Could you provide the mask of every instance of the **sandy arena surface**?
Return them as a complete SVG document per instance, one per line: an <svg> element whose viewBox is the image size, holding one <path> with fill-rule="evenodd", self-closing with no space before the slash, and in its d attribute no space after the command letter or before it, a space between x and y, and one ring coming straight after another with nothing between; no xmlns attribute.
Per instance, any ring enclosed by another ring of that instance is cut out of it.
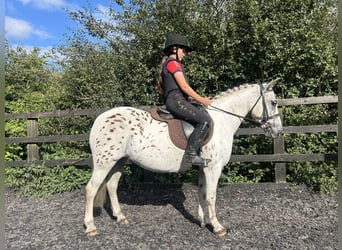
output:
<svg viewBox="0 0 342 250"><path fill-rule="evenodd" d="M211 231L210 227L200 228L198 224L197 215L198 202L197 195L197 188L191 185L167 186L148 186L136 188L119 187L119 197L122 207L130 223L126 225L119 224L104 210L101 215L95 218L95 224L101 233L96 237L87 237L83 226L85 193L83 189L56 195L46 199L37 199L22 197L12 190L7 189L5 193L6 209L5 240L6 249L144 249L267 249L338 249L337 196L322 195L308 190L302 187L278 186L257 184L259 185L235 185L219 188L217 198L217 212L219 221L230 230L229 234L220 238L215 236Z"/></svg>

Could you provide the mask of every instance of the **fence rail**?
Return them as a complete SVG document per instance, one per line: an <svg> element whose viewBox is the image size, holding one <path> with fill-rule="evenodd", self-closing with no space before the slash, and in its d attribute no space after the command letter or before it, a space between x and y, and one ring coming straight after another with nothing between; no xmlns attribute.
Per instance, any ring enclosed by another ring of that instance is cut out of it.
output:
<svg viewBox="0 0 342 250"><path fill-rule="evenodd" d="M27 144L27 160L15 161L5 161L5 167L22 167L30 165L33 163L43 163L39 158L39 149L37 145L39 143L67 142L74 141L88 141L89 134L71 135L61 135L39 136L38 125L39 119L44 118L69 117L80 116L97 116L110 108L104 108L100 109L90 109L68 110L48 112L34 112L18 114L5 114L5 121L16 119L25 119L27 122L27 137L9 137L5 138L5 144L11 144L15 143ZM231 155L231 162L275 162L275 178L277 183L286 182L286 169L285 162L332 161L337 161L337 154L286 154L284 137L282 136L273 140L274 150L274 154L246 155ZM338 96L323 96L321 97L315 97L291 99L286 99L278 100L279 106L308 105L319 104L338 103ZM328 125L296 126L290 126L284 127L284 134L297 133L312 133L329 132L338 133L338 128L337 124L330 124ZM44 164L49 166L64 165L70 165L91 166L91 158L85 159L44 160ZM248 135L254 135L263 134L263 131L259 128L239 128L235 136ZM140 106L141 109L148 110L150 106Z"/></svg>

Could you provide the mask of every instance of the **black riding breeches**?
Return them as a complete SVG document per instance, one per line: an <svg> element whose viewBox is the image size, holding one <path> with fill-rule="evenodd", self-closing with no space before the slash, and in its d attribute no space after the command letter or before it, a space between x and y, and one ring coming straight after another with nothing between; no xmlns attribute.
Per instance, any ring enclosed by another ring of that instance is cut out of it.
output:
<svg viewBox="0 0 342 250"><path fill-rule="evenodd" d="M206 122L210 127L212 124L212 120L208 113L186 100L182 93L181 93L177 91L172 91L174 92L170 92L167 98L165 103L167 108L176 118L187 121L195 127L199 124L202 124Z"/></svg>

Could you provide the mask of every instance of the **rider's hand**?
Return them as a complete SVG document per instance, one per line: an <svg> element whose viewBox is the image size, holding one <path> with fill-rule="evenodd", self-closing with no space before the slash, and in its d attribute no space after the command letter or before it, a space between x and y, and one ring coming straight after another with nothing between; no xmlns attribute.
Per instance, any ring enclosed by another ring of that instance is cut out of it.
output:
<svg viewBox="0 0 342 250"><path fill-rule="evenodd" d="M201 103L206 106L208 106L212 103L211 102L210 98L206 97L204 99L203 97Z"/></svg>

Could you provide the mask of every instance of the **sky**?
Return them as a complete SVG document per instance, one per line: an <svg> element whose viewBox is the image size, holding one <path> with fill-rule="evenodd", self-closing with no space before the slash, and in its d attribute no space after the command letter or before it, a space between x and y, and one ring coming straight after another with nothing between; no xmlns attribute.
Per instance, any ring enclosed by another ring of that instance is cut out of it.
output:
<svg viewBox="0 0 342 250"><path fill-rule="evenodd" d="M99 8L105 12L109 6L110 0L83 1L77 0L5 0L5 36L9 43L10 47L22 46L28 49L35 47L39 47L43 52L64 43L65 39L65 34L70 34L70 28L72 29L76 27L77 23L70 18L64 9L73 10L81 9L83 7L87 7L89 3L95 8Z"/></svg>

